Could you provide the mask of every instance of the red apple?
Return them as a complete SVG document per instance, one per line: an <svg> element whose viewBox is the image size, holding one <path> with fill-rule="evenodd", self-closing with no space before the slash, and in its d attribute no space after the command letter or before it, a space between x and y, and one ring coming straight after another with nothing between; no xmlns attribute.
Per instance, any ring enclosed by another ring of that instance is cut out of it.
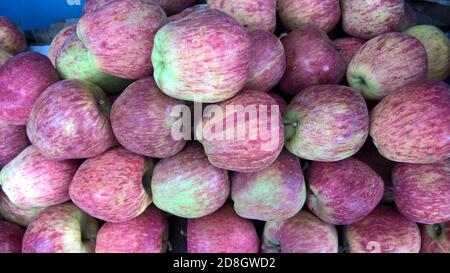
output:
<svg viewBox="0 0 450 273"><path fill-rule="evenodd" d="M415 222L427 224L435 224L443 222L450 221L450 159L441 162L432 164L415 164L401 163L395 166L393 170L392 177L394 187L395 201L398 209L405 217Z"/></svg>
<svg viewBox="0 0 450 273"><path fill-rule="evenodd" d="M0 183L3 190L13 204L22 208L27 209L39 207L46 207L52 205L58 204L70 200L68 192L69 185L78 167L78 163L74 160L56 161L45 158L38 150L35 146L29 146L3 168L0 173Z"/></svg>
<svg viewBox="0 0 450 273"><path fill-rule="evenodd" d="M291 30L295 29L306 24L312 24L316 25L326 32L331 30L338 24L341 14L339 0L278 0L278 13L284 26Z"/></svg>
<svg viewBox="0 0 450 273"><path fill-rule="evenodd" d="M404 12L404 0L341 0L343 30L349 35L365 39L369 39L384 33L391 31L393 31L402 19Z"/></svg>
<svg viewBox="0 0 450 273"><path fill-rule="evenodd" d="M348 87L339 85L318 85L309 87L300 92L291 102L288 106L284 115L285 129L285 146L292 153L304 159L319 161L335 161L344 159L349 157L356 153L363 145L368 136L369 128L369 115L366 103L360 94L354 90Z"/></svg>
<svg viewBox="0 0 450 273"><path fill-rule="evenodd" d="M450 253L450 222L443 223L430 225L420 225L422 241L420 253Z"/></svg>
<svg viewBox="0 0 450 273"><path fill-rule="evenodd" d="M351 37L347 37L343 38L340 38L333 41L336 46L343 57L345 61L346 67L347 67L350 62L359 49L363 46L366 41L362 39Z"/></svg>
<svg viewBox="0 0 450 273"><path fill-rule="evenodd" d="M306 197L306 191L303 174L299 159L285 150L283 150L275 162L268 167L258 172L246 173L236 172L231 175L231 197L234 203L234 208L239 216L249 219L255 219L265 221L275 221L287 219L298 213L304 205Z"/></svg>
<svg viewBox="0 0 450 273"><path fill-rule="evenodd" d="M46 208L36 208L24 209L13 204L8 198L4 192L0 188L0 215L3 215L4 218L9 221L17 224L23 226L28 226L31 222L41 211Z"/></svg>
<svg viewBox="0 0 450 273"><path fill-rule="evenodd" d="M221 10L229 14L246 27L250 27L265 30L269 32L274 32L276 25L276 0L207 0L207 2L211 8Z"/></svg>
<svg viewBox="0 0 450 273"><path fill-rule="evenodd" d="M150 176L154 165L153 161L119 147L110 150L98 156L85 160L76 173L70 185L69 192L71 198L74 203L84 211L96 218L106 221L113 222L121 222L130 220L140 215L148 206L151 202L151 197L149 194Z"/></svg>
<svg viewBox="0 0 450 273"><path fill-rule="evenodd" d="M4 16L0 16L0 48L14 55L25 50L27 43L25 35L11 20Z"/></svg>
<svg viewBox="0 0 450 273"><path fill-rule="evenodd" d="M30 145L26 132L26 126L9 125L5 123L0 121L0 169L15 157L23 150Z"/></svg>
<svg viewBox="0 0 450 273"><path fill-rule="evenodd" d="M379 100L407 84L426 79L427 67L427 54L424 47L420 41L410 35L392 32L380 35L368 41L364 45L354 56L348 66L347 73L347 78L349 85L359 91L366 99L373 100Z"/></svg>
<svg viewBox="0 0 450 273"><path fill-rule="evenodd" d="M416 13L412 6L407 2L405 0L404 5L404 12L399 22L395 28L394 26L394 31L397 31L402 32L413 26L417 24L417 18Z"/></svg>
<svg viewBox="0 0 450 273"><path fill-rule="evenodd" d="M74 35L76 35L76 25L71 25L73 26L68 26L64 28L59 32L56 35L53 39L50 45L48 53L48 57L54 66L56 67L56 58L59 53L60 50L64 44L66 40Z"/></svg>
<svg viewBox="0 0 450 273"><path fill-rule="evenodd" d="M9 222L0 220L0 253L21 253L22 247L22 239L25 231L17 225Z"/></svg>
<svg viewBox="0 0 450 273"><path fill-rule="evenodd" d="M87 158L95 156L103 152L112 147L115 142L109 119L110 103L105 93L96 85L86 81L72 80L64 80L52 85L39 97L34 106L27 125L27 133L30 140L39 150L45 157L57 160Z"/></svg>
<svg viewBox="0 0 450 273"><path fill-rule="evenodd" d="M350 253L418 253L421 245L421 238L419 229L416 223L410 221L397 212L395 209L385 206L378 206L373 212L363 219L344 228L344 234Z"/></svg>
<svg viewBox="0 0 450 273"><path fill-rule="evenodd" d="M244 87L247 77L251 56L251 44L245 29L235 19L223 12L213 9L204 9L192 13L182 19L170 22L159 30L156 35L152 55L152 61L154 68L154 78L161 90L166 94L172 97L185 100L209 103L222 101L234 96Z"/></svg>
<svg viewBox="0 0 450 273"><path fill-rule="evenodd" d="M382 198L384 190L384 185L382 180L379 175L364 163L354 158L349 158L344 160L330 163L320 162L312 162L306 173L306 178L308 190L307 203L308 208L317 216L324 221L331 224L338 225L350 224L358 221L364 218L375 208Z"/></svg>
<svg viewBox="0 0 450 273"><path fill-rule="evenodd" d="M441 161L450 157L450 123L447 121L450 114L450 91L449 86L442 82L436 81L423 81L423 82L407 85L383 99L372 111L371 116L370 134L374 143L382 155L391 161L414 163L432 163Z"/></svg>
<svg viewBox="0 0 450 273"><path fill-rule="evenodd" d="M191 7L189 7L175 14L168 17L168 21L170 22L178 20L183 18L197 11L207 9L210 7L206 4L198 4Z"/></svg>
<svg viewBox="0 0 450 273"><path fill-rule="evenodd" d="M247 90L241 92L233 98L216 105L206 107L202 122L196 126L196 137L203 145L207 156L210 163L216 167L234 171L245 172L253 172L261 170L272 164L276 159L280 153L283 147L284 137L284 129L279 112L279 107L274 99L265 93Z"/></svg>
<svg viewBox="0 0 450 273"><path fill-rule="evenodd" d="M0 49L0 66L4 64L6 61L12 57L14 56L12 55L11 54L7 52L2 49Z"/></svg>
<svg viewBox="0 0 450 273"><path fill-rule="evenodd" d="M269 253L275 253L279 252L286 253L338 253L338 235L335 226L325 223L307 211L303 210L293 217L283 221L266 222L263 235L263 244L261 248L262 252Z"/></svg>
<svg viewBox="0 0 450 273"><path fill-rule="evenodd" d="M85 13L78 22L77 27L77 34L90 53L91 60L99 71L119 77L129 79L135 79L152 74L152 66L150 58L153 45L153 39L156 32L159 28L167 22L167 17L161 7L152 1L147 2L132 0L123 0L121 1L112 1L102 5L90 12Z"/></svg>
<svg viewBox="0 0 450 273"><path fill-rule="evenodd" d="M286 69L286 59L283 46L280 40L276 36L269 32L257 29L248 29L247 32L251 41L252 47L252 56L250 64L249 72L246 84L244 89L256 90L266 92L272 89L281 79Z"/></svg>
<svg viewBox="0 0 450 273"><path fill-rule="evenodd" d="M177 119L170 114L174 111L174 108L185 104L181 101L170 97L161 92L152 78L143 78L130 85L120 96L113 105L111 112L111 124L115 135L120 143L131 152L151 157L163 158L175 155L182 150L186 142L185 140L175 140L171 134L171 130Z"/></svg>
<svg viewBox="0 0 450 273"><path fill-rule="evenodd" d="M71 203L66 203L49 207L37 216L28 227L23 238L22 253L89 253L94 252L96 236L98 228L98 224L96 220L81 210Z"/></svg>
<svg viewBox="0 0 450 273"><path fill-rule="evenodd" d="M22 125L26 124L33 105L41 93L49 86L59 80L59 76L48 58L36 52L25 52L11 58L4 64L0 68L0 119L9 124Z"/></svg>
<svg viewBox="0 0 450 273"><path fill-rule="evenodd" d="M319 84L335 84L341 81L345 73L345 61L342 55L338 51L325 32L321 30L316 26L308 24L299 27L281 39L285 50L286 60L287 66L286 71L280 82L280 90L291 96L294 96L306 87Z"/></svg>
<svg viewBox="0 0 450 273"><path fill-rule="evenodd" d="M158 253L165 252L167 247L168 226L168 222L165 214L153 206L149 206L142 214L135 218L125 222L117 223L106 222L99 230L97 235L95 253Z"/></svg>
<svg viewBox="0 0 450 273"><path fill-rule="evenodd" d="M187 249L188 253L257 253L259 246L259 239L257 233L253 224L250 220L239 217L235 212L230 204L226 205L214 213L204 217L188 220L187 235Z"/></svg>
<svg viewBox="0 0 450 273"><path fill-rule="evenodd" d="M283 116L287 107L287 103L286 102L281 96L276 93L272 91L271 91L266 94L270 95L273 99L274 98L276 102L279 107L280 111L280 114Z"/></svg>

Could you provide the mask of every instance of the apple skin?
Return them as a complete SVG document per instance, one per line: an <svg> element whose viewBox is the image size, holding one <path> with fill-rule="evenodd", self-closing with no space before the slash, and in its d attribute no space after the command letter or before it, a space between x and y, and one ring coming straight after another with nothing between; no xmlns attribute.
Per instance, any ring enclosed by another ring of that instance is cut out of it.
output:
<svg viewBox="0 0 450 273"><path fill-rule="evenodd" d="M117 223L106 222L99 230L97 235L95 253L161 253L166 251L168 231L169 226L166 214L159 210L154 206L149 206L142 214L128 221Z"/></svg>
<svg viewBox="0 0 450 273"><path fill-rule="evenodd" d="M443 31L436 27L431 25L417 25L419 26L414 26L406 30L405 33L415 37L423 44L426 50L428 58L428 70L427 75L429 80L438 80L445 81L450 75L450 40Z"/></svg>
<svg viewBox="0 0 450 273"><path fill-rule="evenodd" d="M23 150L30 145L26 132L26 126L9 125L5 123L0 121L0 169L19 154Z"/></svg>
<svg viewBox="0 0 450 273"><path fill-rule="evenodd" d="M280 40L276 36L269 32L257 29L248 29L247 32L252 44L252 56L247 81L244 88L246 89L262 91L263 92L267 92L273 88L281 79L286 69L286 58L283 46Z"/></svg>
<svg viewBox="0 0 450 273"><path fill-rule="evenodd" d="M89 51L87 49L75 34L66 38L66 40L60 49L56 58L56 67L59 74L63 79L75 79L88 81L97 85L108 94L121 93L132 81L116 77L102 72L97 69L90 59Z"/></svg>
<svg viewBox="0 0 450 273"><path fill-rule="evenodd" d="M277 5L280 18L283 25L290 30L293 30L305 24L312 24L316 25L326 32L331 31L337 24L341 16L341 12L339 0L301 0L303 1L295 0L278 0Z"/></svg>
<svg viewBox="0 0 450 273"><path fill-rule="evenodd" d="M251 56L251 44L244 27L239 24L235 19L223 12L213 9L204 9L192 13L182 19L170 22L161 28L156 34L152 54L152 61L154 69L154 78L160 89L169 96L184 100L208 103L218 102L233 97L243 88L246 82Z"/></svg>
<svg viewBox="0 0 450 273"><path fill-rule="evenodd" d="M392 32L380 35L366 42L354 56L348 66L347 73L347 79L350 86L357 90L368 100L379 100L407 84L419 81L426 79L427 67L427 55L424 47L420 41L413 37L406 34Z"/></svg>
<svg viewBox="0 0 450 273"><path fill-rule="evenodd" d="M421 242L420 230L416 223L410 221L397 212L394 208L383 206L378 206L373 212L363 219L350 225L344 227L344 236L349 248L349 253L416 253L420 252Z"/></svg>
<svg viewBox="0 0 450 273"><path fill-rule="evenodd" d="M4 16L0 16L0 48L8 52L13 55L15 55L25 50L27 45L27 43L25 35L20 28L17 27L11 20Z"/></svg>
<svg viewBox="0 0 450 273"><path fill-rule="evenodd" d="M183 10L194 4L195 0L140 0L143 2L154 2L161 6L168 16L169 15L174 14ZM83 9L83 15L90 12L94 11L103 5L104 5L117 0L86 0L86 3Z"/></svg>
<svg viewBox="0 0 450 273"><path fill-rule="evenodd" d="M0 67L0 119L7 123L17 125L25 125L27 121L32 108L39 95L49 86L59 80L59 76L48 58L36 52L23 52L11 58Z"/></svg>
<svg viewBox="0 0 450 273"><path fill-rule="evenodd" d="M288 34L281 39L283 45L285 50L286 60L286 71L279 84L281 91L288 95L293 96L297 94L303 89L310 86L320 84L336 84L340 82L345 73L345 61L343 57L328 37L326 33L314 25L303 25Z"/></svg>
<svg viewBox="0 0 450 273"><path fill-rule="evenodd" d="M364 144L367 138L369 130L369 115L366 103L361 95L356 91L349 87L338 85L315 85L307 88L300 92L289 104L284 115L284 120L285 124L296 124L296 126L285 126L285 147L292 153L302 158L317 161L338 161L349 157L355 154Z"/></svg>
<svg viewBox="0 0 450 273"><path fill-rule="evenodd" d="M109 113L111 106L107 96L99 87L92 83L86 81L74 80L63 80L52 85L39 97L34 106L27 125L27 134L32 144L36 146L42 154L48 158L57 160L89 158L101 154L115 144L115 140L109 119Z"/></svg>
<svg viewBox="0 0 450 273"><path fill-rule="evenodd" d="M253 224L250 220L239 217L235 212L231 204L226 204L220 209L212 214L204 217L193 219L188 219L187 236L187 249L188 253L258 253L259 245L259 239L255 228Z"/></svg>
<svg viewBox="0 0 450 273"><path fill-rule="evenodd" d="M21 253L22 247L22 239L25 232L22 228L15 224L10 222L0 220L0 253Z"/></svg>
<svg viewBox="0 0 450 273"><path fill-rule="evenodd" d="M276 25L276 12L277 0L206 0L209 6L214 9L218 9L227 13L235 18L239 22L246 27L256 28L264 30L272 33L275 29Z"/></svg>
<svg viewBox="0 0 450 273"><path fill-rule="evenodd" d="M404 13L400 20L399 24L394 28L394 31L402 32L413 26L417 24L417 16L415 11L412 6L405 1L404 6Z"/></svg>
<svg viewBox="0 0 450 273"><path fill-rule="evenodd" d="M167 16L159 5L153 2L147 2L132 0L124 0L120 1L113 1L100 6L96 9L83 15L80 19L77 25L77 35L89 51L93 63L99 71L122 78L129 79L135 79L151 75L153 70L150 58L153 45L153 39L157 30L167 22Z"/></svg>
<svg viewBox="0 0 450 273"><path fill-rule="evenodd" d="M363 1L359 0L342 0L341 2L343 31L352 36L365 39L369 39L384 33L392 31L398 25L402 18L404 13L404 0L367 0Z"/></svg>
<svg viewBox="0 0 450 273"><path fill-rule="evenodd" d="M344 38L340 38L333 41L336 46L343 57L345 61L345 67L347 67L350 62L359 49L364 45L366 41L362 39L358 38L350 37L346 37Z"/></svg>
<svg viewBox="0 0 450 273"><path fill-rule="evenodd" d="M78 163L73 160L57 161L49 159L43 156L35 146L29 146L5 166L0 172L0 184L4 192L13 204L24 209L28 209L38 207L45 207L62 203L70 199L68 193L69 185L78 167Z"/></svg>
<svg viewBox="0 0 450 273"><path fill-rule="evenodd" d="M13 204L9 200L5 193L0 188L0 213L5 219L9 221L17 224L21 226L28 226L31 222L41 211L46 208L36 208L24 209Z"/></svg>
<svg viewBox="0 0 450 273"><path fill-rule="evenodd" d="M306 172L306 178L308 190L307 205L312 212L322 220L328 223L336 225L347 225L359 221L368 215L377 205L383 197L384 189L384 185L381 177L366 164L352 157L347 159L335 162L312 162Z"/></svg>
<svg viewBox="0 0 450 273"><path fill-rule="evenodd" d="M154 204L159 208L174 215L185 218L199 218L210 214L218 210L226 201L230 192L230 184L227 171L213 166L209 163L200 143L193 142L188 144L181 152L171 157L160 160L156 165L154 170L151 184L152 196Z"/></svg>
<svg viewBox="0 0 450 273"><path fill-rule="evenodd" d="M450 159L441 162L432 164L416 164L400 163L395 166L392 173L392 177L394 188L395 200L398 210L407 218L415 222L426 224L435 224L443 222L450 221Z"/></svg>
<svg viewBox="0 0 450 273"><path fill-rule="evenodd" d="M6 61L12 57L14 56L12 55L6 51L2 49L0 49L0 66L4 64Z"/></svg>
<svg viewBox="0 0 450 273"><path fill-rule="evenodd" d="M268 92L267 94L270 96L275 99L276 102L279 107L280 113L283 116L287 107L287 103L286 102L281 96L276 93L272 91Z"/></svg>
<svg viewBox="0 0 450 273"><path fill-rule="evenodd" d="M56 59L58 55L60 50L68 38L73 36L76 35L76 25L75 25L64 27L60 32L59 31L53 39L50 45L48 52L48 57L54 66L56 67Z"/></svg>
<svg viewBox="0 0 450 273"><path fill-rule="evenodd" d="M95 246L95 242L98 229L98 224L96 220L78 208L73 204L69 202L59 205L48 207L37 216L28 227L23 238L22 253L90 253L94 252Z"/></svg>
<svg viewBox="0 0 450 273"><path fill-rule="evenodd" d="M428 225L422 225L420 226L422 242L420 253L450 253L450 221L447 222L438 224Z"/></svg>
<svg viewBox="0 0 450 273"><path fill-rule="evenodd" d="M69 189L69 194L73 202L84 211L95 218L110 222L122 222L130 220L140 215L148 206L152 200L149 194L150 178L154 165L153 161L142 156L130 152L120 147L110 150L98 156L88 159L81 164L73 179Z"/></svg>
<svg viewBox="0 0 450 273"><path fill-rule="evenodd" d="M150 157L164 158L175 155L182 150L186 142L185 140L174 140L171 134L171 128L178 119L170 115L173 109L179 105L183 105L185 102L169 97L161 92L152 78L149 77L140 79L129 86L119 97L113 105L111 112L111 123L113 131L119 142L126 148L132 152Z"/></svg>
<svg viewBox="0 0 450 273"><path fill-rule="evenodd" d="M370 134L381 155L392 161L411 163L435 163L446 159L450 157L450 143L449 139L450 131L450 125L447 118L450 114L450 91L449 86L442 82L436 81L424 81L405 86L383 99L371 112L371 117Z"/></svg>
<svg viewBox="0 0 450 273"><path fill-rule="evenodd" d="M276 221L266 222L263 234L263 244L261 248L263 253L338 253L338 234L335 226L323 222L308 211L302 210L294 216L284 221Z"/></svg>
<svg viewBox="0 0 450 273"><path fill-rule="evenodd" d="M237 214L244 218L266 221L275 221L288 219L298 213L304 205L306 197L306 189L302 170L299 159L285 150L283 150L275 162L268 167L260 171L251 173L244 173L236 172L231 175L231 197L234 203L234 208Z"/></svg>
<svg viewBox="0 0 450 273"><path fill-rule="evenodd" d="M196 138L202 143L209 161L213 165L219 168L240 172L253 172L261 170L272 164L276 159L283 148L284 140L284 127L281 118L281 114L275 125L272 121L272 115L277 114L272 112L272 106L277 106L276 100L265 93L256 91L244 90L234 97L228 100L218 104L224 116L213 114L203 118L203 124L199 124L195 129ZM242 124L234 124L234 128L227 128L220 132L222 130L213 130L206 132L206 125L211 125L211 128L225 128L232 118L234 120L239 110L238 106L245 108L247 107L257 109L259 115L266 116L266 123L261 125L264 119L258 120L258 115L245 115L245 122ZM238 137L231 139L227 139L226 136L233 132L235 137L240 131L245 133L242 138ZM252 135L256 135L255 139L251 138Z"/></svg>
<svg viewBox="0 0 450 273"><path fill-rule="evenodd" d="M172 15L168 17L168 21L170 22L178 20L183 18L191 14L200 10L204 10L209 8L209 5L207 4L198 4L187 8L183 10L178 13Z"/></svg>

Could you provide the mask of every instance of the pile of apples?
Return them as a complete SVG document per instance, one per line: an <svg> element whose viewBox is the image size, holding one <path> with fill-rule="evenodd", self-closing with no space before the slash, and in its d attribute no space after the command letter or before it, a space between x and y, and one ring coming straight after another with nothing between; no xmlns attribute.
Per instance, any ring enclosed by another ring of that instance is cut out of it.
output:
<svg viewBox="0 0 450 273"><path fill-rule="evenodd" d="M450 88L445 82L450 73L450 41L438 27L416 24L415 10L402 0L208 0L206 4L194 5L195 0L89 0L77 24L64 29L54 38L47 57L35 52L24 52L27 43L24 34L7 18L0 16L0 169L0 252L165 252L170 244L168 217L187 218L187 251L191 253L314 252L450 252ZM248 108L276 117L262 120L262 115L246 115L244 123L225 128L227 132L243 133L243 138L221 139L219 128ZM191 113L200 104L200 117L181 125L173 112ZM265 221L262 237L255 228L256 221ZM185 129L184 138L174 138L174 128ZM212 114L205 109L225 112L224 116ZM216 129L208 131L208 124Z"/></svg>

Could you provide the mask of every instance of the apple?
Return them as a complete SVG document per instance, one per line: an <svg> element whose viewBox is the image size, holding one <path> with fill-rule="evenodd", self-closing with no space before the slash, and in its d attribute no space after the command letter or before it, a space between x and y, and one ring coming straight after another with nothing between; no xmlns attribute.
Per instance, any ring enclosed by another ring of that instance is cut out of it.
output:
<svg viewBox="0 0 450 273"><path fill-rule="evenodd" d="M280 114L283 116L287 107L287 103L286 102L281 96L276 93L272 91L271 91L266 94L270 95L270 96L275 99L277 105L279 106Z"/></svg>
<svg viewBox="0 0 450 273"><path fill-rule="evenodd" d="M91 61L99 71L119 77L129 79L135 79L146 76L151 75L152 71L152 66L150 58L153 45L154 36L157 30L167 22L167 17L161 7L152 1L147 2L132 0L123 0L121 1L113 1L101 5L96 9L83 15L78 22L77 27L77 32L78 36L88 50Z"/></svg>
<svg viewBox="0 0 450 273"><path fill-rule="evenodd" d="M258 28L270 32L274 32L276 25L276 12L277 0L206 0L209 6L214 9L218 9L227 13L235 18L239 22L246 27Z"/></svg>
<svg viewBox="0 0 450 273"><path fill-rule="evenodd" d="M171 157L160 160L155 167L151 183L152 196L154 204L159 208L174 215L185 218L196 218L208 215L216 211L223 206L229 195L230 189L230 184L227 171L213 166L209 163L200 143L191 142L182 151Z"/></svg>
<svg viewBox="0 0 450 273"><path fill-rule="evenodd" d="M21 253L22 247L22 239L25 231L22 228L15 224L10 222L0 220L0 253Z"/></svg>
<svg viewBox="0 0 450 273"><path fill-rule="evenodd" d="M347 225L359 221L368 215L377 205L383 196L384 190L384 185L381 177L366 164L352 157L347 159L335 162L312 162L306 172L306 178L308 190L307 203L308 208L317 216L322 220L328 223L336 225Z"/></svg>
<svg viewBox="0 0 450 273"><path fill-rule="evenodd" d="M187 249L188 253L257 253L259 248L259 239L257 233L253 224L250 220L239 217L235 212L231 204L226 204L219 210L209 215L200 218L188 219L187 234Z"/></svg>
<svg viewBox="0 0 450 273"><path fill-rule="evenodd" d="M70 25L72 26L67 26L65 27L56 34L51 43L48 52L48 57L54 66L56 67L56 59L58 55L60 50L68 38L73 36L76 35L76 25Z"/></svg>
<svg viewBox="0 0 450 273"><path fill-rule="evenodd" d="M302 91L291 101L286 110L284 115L285 129L285 145L288 150L299 157L310 160L319 161L338 161L349 157L356 153L363 145L368 136L369 128L369 115L366 103L361 95L351 88L339 85L317 85L306 88Z"/></svg>
<svg viewBox="0 0 450 273"><path fill-rule="evenodd" d="M172 15L168 17L168 21L170 22L178 20L183 18L191 14L200 10L204 10L209 8L208 4L198 4L187 8L183 10L178 13Z"/></svg>
<svg viewBox="0 0 450 273"><path fill-rule="evenodd" d="M128 221L117 223L106 222L99 230L97 235L95 253L161 253L166 251L168 243L168 222L165 214L153 206L149 206L142 214Z"/></svg>
<svg viewBox="0 0 450 273"><path fill-rule="evenodd" d="M2 49L0 49L0 66L4 64L7 60L11 58L14 55L12 55L6 51Z"/></svg>
<svg viewBox="0 0 450 273"><path fill-rule="evenodd" d="M0 169L19 154L23 150L30 145L30 143L27 137L26 130L26 126L9 125L1 121L0 122Z"/></svg>
<svg viewBox="0 0 450 273"><path fill-rule="evenodd" d="M36 52L23 52L11 58L0 67L0 119L7 123L17 125L25 125L27 121L32 108L39 95L49 86L59 80L59 76L48 58Z"/></svg>
<svg viewBox="0 0 450 273"><path fill-rule="evenodd" d="M23 226L28 226L31 222L41 211L46 208L34 208L24 209L13 204L8 198L4 192L0 188L0 215L3 215L4 218L9 221L17 224Z"/></svg>
<svg viewBox="0 0 450 273"><path fill-rule="evenodd" d="M130 152L120 147L110 150L100 155L88 159L82 163L75 175L69 188L69 194L72 200L77 206L90 215L99 219L110 222L122 222L130 220L140 215L148 206L151 202L150 189L150 179L154 165L153 161L142 156Z"/></svg>
<svg viewBox="0 0 450 273"><path fill-rule="evenodd" d="M13 55L20 53L26 49L27 43L25 35L20 28L15 25L10 19L4 16L0 16L0 48L8 52Z"/></svg>
<svg viewBox="0 0 450 273"><path fill-rule="evenodd" d="M131 80L122 79L102 72L97 69L90 59L89 52L76 35L72 35L66 39L66 40L59 50L56 60L56 67L58 72L63 79L76 79L89 81L97 85L109 94L120 93L131 83Z"/></svg>
<svg viewBox="0 0 450 273"><path fill-rule="evenodd" d="M295 0L278 0L277 4L278 6L278 13L283 25L290 30L293 30L306 24L312 24L316 25L326 32L330 31L336 26L340 19L341 13L339 0L301 0L303 1Z"/></svg>
<svg viewBox="0 0 450 273"><path fill-rule="evenodd" d="M243 88L246 82L251 56L251 43L243 26L230 16L223 12L213 9L204 9L192 13L182 19L170 22L161 28L156 34L152 54L152 61L154 69L154 78L160 89L169 96L184 100L208 103L218 102L233 97Z"/></svg>
<svg viewBox="0 0 450 273"><path fill-rule="evenodd" d="M260 171L256 172L246 173L236 172L231 175L231 197L234 203L234 208L238 215L244 218L266 221L275 221L288 219L298 213L304 205L306 197L306 189L302 170L299 159L285 150L283 150L275 162L268 167Z"/></svg>
<svg viewBox="0 0 450 273"><path fill-rule="evenodd" d="M5 166L0 172L0 184L4 192L13 204L24 209L49 206L62 203L69 200L68 189L71 181L78 167L78 163L72 160L57 161L45 158L35 146L30 146L24 150Z"/></svg>
<svg viewBox="0 0 450 273"><path fill-rule="evenodd" d="M378 206L373 212L363 219L350 225L344 227L344 236L349 248L349 252L354 253L418 253L421 246L421 240L420 231L416 223L410 221L397 212L394 208L383 206Z"/></svg>
<svg viewBox="0 0 450 273"><path fill-rule="evenodd" d="M245 90L232 98L212 107L206 107L202 122L197 125L195 129L196 138L203 144L206 154L210 163L219 168L241 172L255 172L266 168L274 162L282 150L284 141L284 127L281 118L279 107L274 99L265 93L256 91Z"/></svg>
<svg viewBox="0 0 450 273"><path fill-rule="evenodd" d="M286 253L338 253L338 234L335 226L325 223L307 211L303 210L294 216L284 221L276 221L266 222L263 234L263 244L261 248L262 252L269 253L275 253L279 252Z"/></svg>
<svg viewBox="0 0 450 273"><path fill-rule="evenodd" d="M343 57L328 37L326 33L314 25L308 24L299 27L282 38L281 40L285 50L286 60L287 66L286 71L279 84L281 91L288 95L293 96L297 94L303 89L310 86L320 84L336 84L340 82L345 73L345 61Z"/></svg>
<svg viewBox="0 0 450 273"><path fill-rule="evenodd" d="M351 37L346 37L344 38L340 38L333 41L335 45L338 49L339 51L342 55L345 61L345 67L347 67L350 62L359 49L364 45L366 41L362 39Z"/></svg>
<svg viewBox="0 0 450 273"><path fill-rule="evenodd" d="M445 81L450 75L450 40L443 31L436 27L431 25L417 25L419 26L414 26L406 30L405 33L415 37L423 44L426 50L428 58L428 71L427 73L428 79Z"/></svg>
<svg viewBox="0 0 450 273"><path fill-rule="evenodd" d="M404 12L399 22L395 28L394 26L394 31L402 32L413 26L417 24L417 16L415 11L412 6L405 1L404 4Z"/></svg>
<svg viewBox="0 0 450 273"><path fill-rule="evenodd" d="M38 98L32 110L27 126L27 133L31 143L37 147L42 154L48 158L57 160L89 158L100 154L110 148L115 144L115 140L109 119L109 112L111 107L107 96L99 87L92 83L86 81L74 80L63 80L52 85Z"/></svg>
<svg viewBox="0 0 450 273"><path fill-rule="evenodd" d="M450 253L450 221L438 224L426 225L420 225L422 241L420 253Z"/></svg>
<svg viewBox="0 0 450 273"><path fill-rule="evenodd" d="M368 100L379 100L403 86L407 84L426 79L427 65L427 57L425 49L421 42L412 36L406 34L393 32L380 35L368 41L364 45L354 56L348 66L347 73L347 79L350 86L357 90Z"/></svg>
<svg viewBox="0 0 450 273"><path fill-rule="evenodd" d="M391 161L413 163L435 163L446 159L450 157L450 125L447 118L450 114L450 91L449 86L442 82L436 81L424 81L405 86L383 99L371 112L371 117L370 134L375 145L383 156Z"/></svg>
<svg viewBox="0 0 450 273"><path fill-rule="evenodd" d="M170 114L176 109L174 108L184 104L184 102L170 97L161 92L152 78L149 77L140 79L129 86L114 103L111 112L111 123L113 131L119 142L126 148L132 152L150 157L165 158L176 154L183 149L186 142L184 139L179 140L175 140L171 134L171 130L177 119Z"/></svg>
<svg viewBox="0 0 450 273"><path fill-rule="evenodd" d="M394 30L396 26L400 23L404 14L405 7L404 6L404 0L367 0L363 1L359 0L341 0L342 18L342 22L343 30L348 34L352 36L365 39L369 39L384 33L389 32Z"/></svg>
<svg viewBox="0 0 450 273"><path fill-rule="evenodd" d="M252 52L248 77L244 89L256 90L266 92L272 89L281 79L286 69L286 59L283 46L280 40L276 36L269 32L257 29L248 29L247 32L251 41L252 49L251 47Z"/></svg>
<svg viewBox="0 0 450 273"><path fill-rule="evenodd" d="M432 164L418 164L400 163L395 166L392 173L392 177L394 188L395 200L398 210L407 218L415 222L427 224L435 224L443 222L450 221L450 159Z"/></svg>
<svg viewBox="0 0 450 273"><path fill-rule="evenodd" d="M94 253L96 236L98 229L98 224L96 220L69 202L59 205L48 207L37 216L28 227L23 237L22 250L23 253Z"/></svg>

